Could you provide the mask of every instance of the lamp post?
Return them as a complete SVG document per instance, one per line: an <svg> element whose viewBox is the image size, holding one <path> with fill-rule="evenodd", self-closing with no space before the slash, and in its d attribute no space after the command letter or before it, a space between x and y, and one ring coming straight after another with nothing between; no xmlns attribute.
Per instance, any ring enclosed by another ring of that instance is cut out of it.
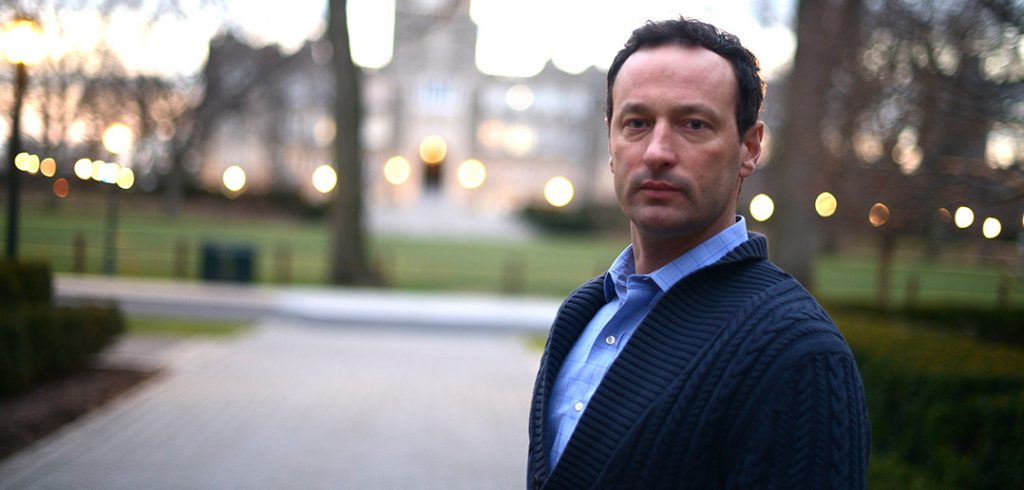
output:
<svg viewBox="0 0 1024 490"><path fill-rule="evenodd" d="M103 180L109 186L108 193L106 216L106 230L104 243L103 272L107 275L114 275L116 271L118 212L119 205L118 201L119 187L126 190L131 187L131 184L123 185L122 176L125 172L131 174L130 168L114 163L106 163L110 168ZM130 150L134 139L131 129L123 123L114 123L105 130L102 137L103 146L112 155L122 155ZM135 179L132 175L132 184Z"/></svg>
<svg viewBox="0 0 1024 490"><path fill-rule="evenodd" d="M15 64L15 83L14 102L12 107L10 132L7 147L8 153L6 158L8 187L8 208L6 256L12 260L17 258L20 183L20 171L15 167L14 156L21 152L20 125L21 108L28 82L28 74L27 65L40 62L44 54L40 47L41 32L37 23L29 17L18 16L3 26L5 59Z"/></svg>

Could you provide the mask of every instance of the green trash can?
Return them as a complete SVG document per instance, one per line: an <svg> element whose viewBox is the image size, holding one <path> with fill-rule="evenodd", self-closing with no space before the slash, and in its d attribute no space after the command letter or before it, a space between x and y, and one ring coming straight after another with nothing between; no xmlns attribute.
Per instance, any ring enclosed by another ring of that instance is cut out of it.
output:
<svg viewBox="0 0 1024 490"><path fill-rule="evenodd" d="M200 277L206 281L219 281L245 283L251 283L254 278L255 254L253 247L245 244L237 244L206 242L201 245L201 266Z"/></svg>

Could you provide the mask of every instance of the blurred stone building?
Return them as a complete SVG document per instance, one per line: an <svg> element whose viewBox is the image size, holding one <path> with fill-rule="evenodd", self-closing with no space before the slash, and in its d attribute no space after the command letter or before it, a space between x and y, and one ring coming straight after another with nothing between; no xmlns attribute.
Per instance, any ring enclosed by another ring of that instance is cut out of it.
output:
<svg viewBox="0 0 1024 490"><path fill-rule="evenodd" d="M603 121L605 73L592 68L578 75L564 73L549 63L539 75L525 79L495 77L481 73L474 62L477 28L469 16L469 2L456 2L455 8L446 2L396 0L394 53L390 64L378 70L364 70L364 181L369 210L399 210L431 205L482 214L507 215L531 204L543 203L544 182L555 176L567 177L575 185L575 206L592 199L612 199L607 168L607 136ZM247 192L298 192L311 203L325 198L313 189L311 177L315 167L330 163L334 127L332 115L333 79L327 65L332 54L328 43L312 42L294 54L270 59L264 51L250 48L228 36L213 41L208 63L219 63L220 83L252 84L242 104L236 104L213 124L201 154L200 184L212 189L219 188L221 174L230 165L241 165L248 175ZM487 175L478 188L467 188L459 179L459 165L472 158L481 162ZM444 140L444 161L432 168L420 157L420 145L430 136Z"/></svg>

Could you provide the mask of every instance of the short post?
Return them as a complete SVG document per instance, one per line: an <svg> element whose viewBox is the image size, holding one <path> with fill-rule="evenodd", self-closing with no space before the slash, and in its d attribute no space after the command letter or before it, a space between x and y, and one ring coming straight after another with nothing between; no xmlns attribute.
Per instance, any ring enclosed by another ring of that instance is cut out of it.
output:
<svg viewBox="0 0 1024 490"><path fill-rule="evenodd" d="M290 283L292 278L292 254L291 247L286 243L282 243L275 248L274 259L275 281L279 283Z"/></svg>
<svg viewBox="0 0 1024 490"><path fill-rule="evenodd" d="M916 273L912 273L907 279L905 295L905 310L913 310L918 303L920 287L920 283L918 275Z"/></svg>
<svg viewBox="0 0 1024 490"><path fill-rule="evenodd" d="M174 253L174 259L173 263L174 271L172 271L172 275L177 278L182 279L187 278L188 272L188 267L189 249L187 240L180 238L175 242Z"/></svg>
<svg viewBox="0 0 1024 490"><path fill-rule="evenodd" d="M506 294L522 294L525 289L525 265L520 258L510 257L505 260L501 282L501 291Z"/></svg>
<svg viewBox="0 0 1024 490"><path fill-rule="evenodd" d="M1010 297L1010 293L1012 285L1012 281L1009 275L1001 273L997 291L997 309L1000 311L1006 311L1009 307Z"/></svg>
<svg viewBox="0 0 1024 490"><path fill-rule="evenodd" d="M86 239L84 233L78 230L75 235L72 244L72 271L77 274L81 274L85 272L86 256Z"/></svg>
<svg viewBox="0 0 1024 490"><path fill-rule="evenodd" d="M104 251L103 260L103 273L106 275L115 275L117 267L117 249L118 245L117 241L118 217L118 197L117 186L113 184L108 184L108 189L105 229Z"/></svg>

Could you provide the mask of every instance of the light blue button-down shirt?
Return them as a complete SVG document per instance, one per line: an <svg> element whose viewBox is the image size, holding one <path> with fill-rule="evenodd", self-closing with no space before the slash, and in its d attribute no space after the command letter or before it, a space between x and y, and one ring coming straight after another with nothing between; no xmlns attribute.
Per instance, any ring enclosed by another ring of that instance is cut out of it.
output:
<svg viewBox="0 0 1024 490"><path fill-rule="evenodd" d="M647 275L636 274L632 245L628 246L613 263L605 280L604 286L607 304L601 308L587 326L569 353L555 381L547 414L545 439L549 445L551 470L558 461L598 385L630 337L661 296L677 282L695 271L717 261L748 238L744 219L740 215L734 224L661 268Z"/></svg>

